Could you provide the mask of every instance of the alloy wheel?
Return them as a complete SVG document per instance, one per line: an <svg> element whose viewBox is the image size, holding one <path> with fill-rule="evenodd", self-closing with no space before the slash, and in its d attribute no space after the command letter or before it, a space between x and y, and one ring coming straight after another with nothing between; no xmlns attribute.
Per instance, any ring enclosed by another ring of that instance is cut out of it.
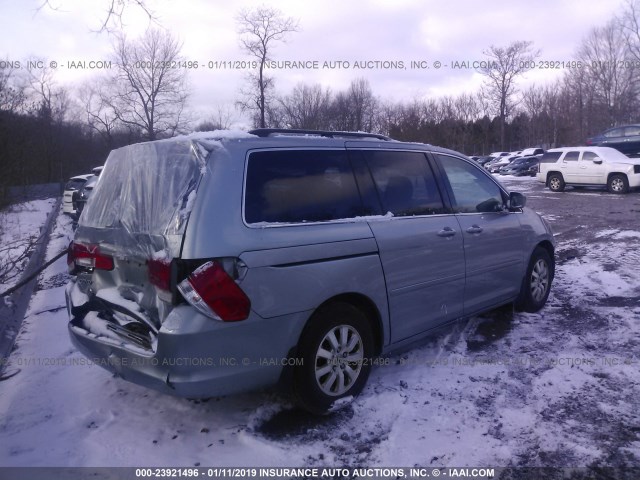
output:
<svg viewBox="0 0 640 480"><path fill-rule="evenodd" d="M533 268L531 274L531 294L533 299L537 302L541 301L544 297L549 287L549 269L547 263L542 259L538 259Z"/></svg>
<svg viewBox="0 0 640 480"><path fill-rule="evenodd" d="M331 329L323 338L316 353L315 364L315 375L317 383L322 392L331 396L338 396L348 391L356 381L361 371L364 358L364 348L362 338L356 329L348 325L340 325Z"/></svg>

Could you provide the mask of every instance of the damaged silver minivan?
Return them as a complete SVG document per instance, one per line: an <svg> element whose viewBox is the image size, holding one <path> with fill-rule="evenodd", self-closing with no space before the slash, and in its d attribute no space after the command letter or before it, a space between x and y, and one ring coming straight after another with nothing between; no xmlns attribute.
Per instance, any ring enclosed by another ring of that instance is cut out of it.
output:
<svg viewBox="0 0 640 480"><path fill-rule="evenodd" d="M512 302L519 308L533 313L545 305L554 275L554 239L548 223L526 207L523 195L508 192L480 167L458 153L428 145L400 142L374 134L261 129L247 133L215 131L128 146L113 151L81 218L67 258L73 277L66 290L71 341L87 356L124 379L168 393L193 398L220 396L276 384L288 385L302 407L320 414L360 393L376 357L415 342L446 323Z"/></svg>

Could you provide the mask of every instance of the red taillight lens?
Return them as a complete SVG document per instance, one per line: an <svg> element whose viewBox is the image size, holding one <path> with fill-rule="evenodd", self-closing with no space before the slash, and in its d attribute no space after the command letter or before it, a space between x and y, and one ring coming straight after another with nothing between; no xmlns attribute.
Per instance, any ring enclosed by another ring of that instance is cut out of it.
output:
<svg viewBox="0 0 640 480"><path fill-rule="evenodd" d="M212 318L228 322L244 320L249 316L251 304L249 299L234 280L229 275L217 261L209 261L198 268L187 278L178 284L178 289L187 301L201 312Z"/></svg>
<svg viewBox="0 0 640 480"><path fill-rule="evenodd" d="M113 270L114 266L113 258L100 252L100 249L98 245L92 244L87 245L75 242L73 242L69 245L67 257L67 263L70 269L74 269L75 267L105 270Z"/></svg>
<svg viewBox="0 0 640 480"><path fill-rule="evenodd" d="M159 288L166 291L170 291L171 287L171 264L169 260L165 258L160 259L151 259L147 261L148 271L148 275L150 283Z"/></svg>

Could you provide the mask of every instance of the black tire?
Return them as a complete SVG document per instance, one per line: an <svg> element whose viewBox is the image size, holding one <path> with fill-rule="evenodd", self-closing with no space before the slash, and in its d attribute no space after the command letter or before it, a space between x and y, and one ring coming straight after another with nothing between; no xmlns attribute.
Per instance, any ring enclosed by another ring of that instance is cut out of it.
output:
<svg viewBox="0 0 640 480"><path fill-rule="evenodd" d="M541 247L536 247L531 256L525 276L522 283L520 293L515 302L515 306L516 310L534 313L538 311L545 305L549 295L554 273L554 264L547 250Z"/></svg>
<svg viewBox="0 0 640 480"><path fill-rule="evenodd" d="M301 336L298 346L299 358L302 358L302 365L298 366L294 374L294 394L301 407L312 413L320 415L328 413L338 399L357 396L364 387L369 376L374 343L370 324L364 313L348 303L339 302L328 305L314 314ZM351 356L351 361L346 360Z"/></svg>
<svg viewBox="0 0 640 480"><path fill-rule="evenodd" d="M564 191L566 185L561 174L557 173L553 173L548 176L547 184L549 189L555 192L560 192Z"/></svg>
<svg viewBox="0 0 640 480"><path fill-rule="evenodd" d="M626 176L621 174L614 174L609 177L607 184L607 188L610 193L621 194L626 194L629 190L629 185L628 180Z"/></svg>

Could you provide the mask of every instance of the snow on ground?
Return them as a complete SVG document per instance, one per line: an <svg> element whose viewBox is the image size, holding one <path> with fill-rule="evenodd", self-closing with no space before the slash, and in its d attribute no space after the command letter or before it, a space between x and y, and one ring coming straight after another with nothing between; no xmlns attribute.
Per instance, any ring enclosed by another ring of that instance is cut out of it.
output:
<svg viewBox="0 0 640 480"><path fill-rule="evenodd" d="M634 230L602 231L591 232L595 241L569 240L559 242L557 275L547 307L537 314L514 314L509 307L469 319L413 350L383 360L372 372L367 388L352 404L327 417L317 418L302 413L272 391L199 401L174 398L128 383L89 362L71 346L66 330L67 314L64 308L65 259L61 259L44 272L10 362L22 372L0 384L0 466L188 466L192 465L241 466L633 466L640 464L639 362L640 318L640 252ZM66 216L59 216L48 256L53 256L67 242L71 226Z"/></svg>
<svg viewBox="0 0 640 480"><path fill-rule="evenodd" d="M56 201L55 199L45 199L25 202L10 206L0 212L0 274L3 272L3 266L22 257L29 242L39 241L40 230L43 226L47 217ZM29 256L27 255L11 268L5 279L0 275L0 293L15 285L20 278L20 274L28 264Z"/></svg>

